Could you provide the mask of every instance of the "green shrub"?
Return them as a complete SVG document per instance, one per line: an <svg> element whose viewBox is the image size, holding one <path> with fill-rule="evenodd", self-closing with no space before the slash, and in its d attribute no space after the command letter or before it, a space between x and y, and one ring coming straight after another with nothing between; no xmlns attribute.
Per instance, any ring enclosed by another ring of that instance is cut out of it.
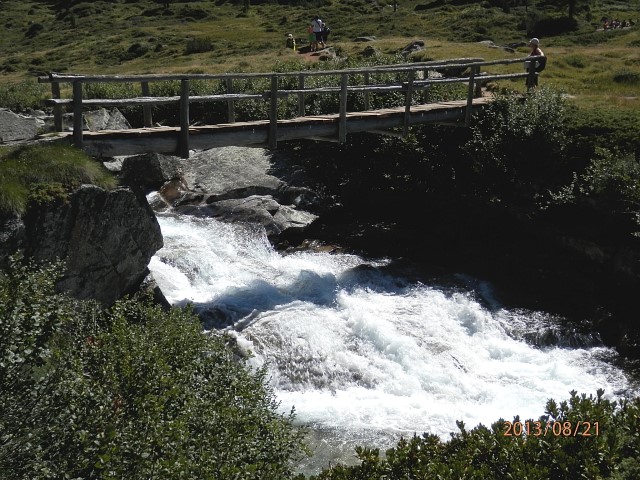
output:
<svg viewBox="0 0 640 480"><path fill-rule="evenodd" d="M508 198L527 202L535 201L540 192L554 185L562 185L570 179L572 171L569 167L565 153L568 143L566 123L568 108L562 94L547 88L539 88L521 98L514 96L498 97L472 127L472 139L463 147L471 157L473 171L475 172L477 193L497 201Z"/></svg>
<svg viewBox="0 0 640 480"><path fill-rule="evenodd" d="M548 401L545 414L537 420L521 420L516 416L511 423L500 419L488 428L482 424L468 431L463 422L458 422L459 432L453 434L447 443L432 434L415 435L410 439L401 439L395 447L387 450L385 458L381 458L378 449L357 448L356 453L360 463L354 466L336 465L311 478L318 480L370 480L386 478L397 479L487 480L498 479L525 478L531 480L636 479L640 466L640 399L613 401L604 398L601 389L596 396L578 395L572 391L569 401L558 403L552 400ZM516 435L505 435L514 431L513 424L520 426Z"/></svg>
<svg viewBox="0 0 640 480"><path fill-rule="evenodd" d="M564 60L569 66L577 68L584 68L587 66L587 62L586 58L582 55L576 54L572 55L568 55L564 57Z"/></svg>
<svg viewBox="0 0 640 480"><path fill-rule="evenodd" d="M213 49L213 45L212 41L208 38L193 38L188 41L185 50L185 55L208 52Z"/></svg>
<svg viewBox="0 0 640 480"><path fill-rule="evenodd" d="M15 112L22 112L27 109L38 109L42 107L42 100L51 96L50 88L46 85L37 83L33 81L26 81L24 82L0 84L0 107L9 109Z"/></svg>
<svg viewBox="0 0 640 480"><path fill-rule="evenodd" d="M264 370L254 371L236 356L224 336L203 333L197 318L187 310L175 309L166 312L146 299L123 299L105 312L92 303L74 301L53 291L58 267L24 266L15 258L10 269L0 277L0 477L18 479L81 478L147 478L292 479L292 463L303 453L302 432L292 427L293 414L279 414L273 392L266 385Z"/></svg>
<svg viewBox="0 0 640 480"><path fill-rule="evenodd" d="M617 83L634 84L640 84L640 76L639 72L625 71L615 73L613 77L613 81Z"/></svg>
<svg viewBox="0 0 640 480"><path fill-rule="evenodd" d="M582 175L579 176L579 190L582 195L594 197L609 203L614 211L640 211L640 164L632 154L624 154L616 150L612 151L602 148L597 148L595 157Z"/></svg>

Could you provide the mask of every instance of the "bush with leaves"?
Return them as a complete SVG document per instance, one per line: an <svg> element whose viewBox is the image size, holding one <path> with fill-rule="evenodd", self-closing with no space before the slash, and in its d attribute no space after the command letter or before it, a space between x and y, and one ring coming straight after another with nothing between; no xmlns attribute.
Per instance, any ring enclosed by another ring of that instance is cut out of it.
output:
<svg viewBox="0 0 640 480"><path fill-rule="evenodd" d="M566 134L566 119L568 115L568 107L561 93L545 88L533 90L523 98L515 96L499 96L486 110L472 128L472 138L464 147L471 158L473 170L477 178L478 193L494 200L516 200L528 202L536 198L552 185L564 185L571 177L572 172L569 167L565 153L569 141Z"/></svg>
<svg viewBox="0 0 640 480"><path fill-rule="evenodd" d="M14 259L10 269L0 279L0 478L21 479L75 478L116 478L139 479L203 478L284 479L293 477L292 464L304 451L303 432L293 427L293 414L280 414L272 391L266 386L264 370L254 371L238 358L222 336L205 334L195 316L181 308L165 311L146 300L124 299L105 312L92 303L73 301L54 292L56 267L25 266Z"/></svg>
<svg viewBox="0 0 640 480"><path fill-rule="evenodd" d="M603 398L604 391L600 390L596 396L579 395L572 391L570 399L559 404L552 400L547 403L545 414L537 420L521 421L517 416L513 421L525 426L517 435L509 435L509 424L501 419L488 428L482 425L467 431L463 422L458 422L459 432L452 435L446 443L433 434L414 435L411 439L402 439L381 458L379 450L359 447L355 450L361 463L353 466L337 465L312 478L319 480L429 479L456 480L482 480L524 478L531 480L612 479L637 479L640 472L640 399L614 401Z"/></svg>

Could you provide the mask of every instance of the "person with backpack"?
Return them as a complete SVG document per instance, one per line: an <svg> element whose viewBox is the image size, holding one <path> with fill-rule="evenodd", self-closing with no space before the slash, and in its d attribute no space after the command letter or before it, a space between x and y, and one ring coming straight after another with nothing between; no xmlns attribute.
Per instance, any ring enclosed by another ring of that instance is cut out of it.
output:
<svg viewBox="0 0 640 480"><path fill-rule="evenodd" d="M323 22L322 27L322 31L321 29L322 35L322 41L324 47L326 45L328 41L328 37L331 31L327 24Z"/></svg>
<svg viewBox="0 0 640 480"><path fill-rule="evenodd" d="M315 36L315 41L312 46L312 50L317 50L319 45L323 48L325 47L325 43L322 39L322 27L323 23L319 16L316 15L312 21L311 24L314 36Z"/></svg>
<svg viewBox="0 0 640 480"><path fill-rule="evenodd" d="M545 69L546 65L547 58L539 46L540 40L534 37L530 40L529 45L531 51L528 57L541 57L536 59L536 64L534 68L537 74ZM538 76L536 75L533 80L533 85L526 84L528 88L537 87L538 83ZM529 79L526 80L529 82Z"/></svg>

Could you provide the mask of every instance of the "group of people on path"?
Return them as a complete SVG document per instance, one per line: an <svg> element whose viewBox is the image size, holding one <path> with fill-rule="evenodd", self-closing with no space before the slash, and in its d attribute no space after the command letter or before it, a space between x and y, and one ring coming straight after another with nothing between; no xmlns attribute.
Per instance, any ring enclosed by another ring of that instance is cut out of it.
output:
<svg viewBox="0 0 640 480"><path fill-rule="evenodd" d="M620 20L616 18L612 19L605 17L601 18L602 25L602 29L607 30L621 28L625 28L633 26L635 23L629 20Z"/></svg>
<svg viewBox="0 0 640 480"><path fill-rule="evenodd" d="M331 31L327 24L322 21L320 17L315 15L308 26L308 34L309 50L312 52L317 51L326 47L329 35ZM296 50L296 41L292 34L288 33L287 36L286 47Z"/></svg>
<svg viewBox="0 0 640 480"><path fill-rule="evenodd" d="M310 51L316 51L322 48L325 48L330 30L326 23L322 21L320 17L316 15L309 24L308 29L308 36L310 47Z"/></svg>

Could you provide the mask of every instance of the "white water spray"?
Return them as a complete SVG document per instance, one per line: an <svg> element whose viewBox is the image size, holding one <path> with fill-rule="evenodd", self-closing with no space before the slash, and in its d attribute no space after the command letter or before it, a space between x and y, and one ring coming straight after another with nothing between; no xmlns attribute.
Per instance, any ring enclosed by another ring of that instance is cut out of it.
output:
<svg viewBox="0 0 640 480"><path fill-rule="evenodd" d="M630 388L624 374L611 363L616 354L591 338L562 340L555 331L556 344L541 347L526 341L532 332L553 327L554 319L539 312L507 311L479 298L477 290L428 285L385 272L388 261L369 262L352 255L301 252L283 256L272 248L261 229L205 219L158 214L166 246L154 256L149 267L167 299L174 304L193 303L208 325L233 331L242 347L253 352L255 364L267 364L273 385L284 412L295 406L298 422L314 429L315 464L308 467L308 473L327 466L327 461L348 460L356 443L387 448L400 436L429 431L445 438L456 429L456 420L463 420L469 427L519 415L523 419L540 417L549 398L564 400L572 390L593 395L599 387L612 396ZM577 342L578 348L558 346Z"/></svg>

